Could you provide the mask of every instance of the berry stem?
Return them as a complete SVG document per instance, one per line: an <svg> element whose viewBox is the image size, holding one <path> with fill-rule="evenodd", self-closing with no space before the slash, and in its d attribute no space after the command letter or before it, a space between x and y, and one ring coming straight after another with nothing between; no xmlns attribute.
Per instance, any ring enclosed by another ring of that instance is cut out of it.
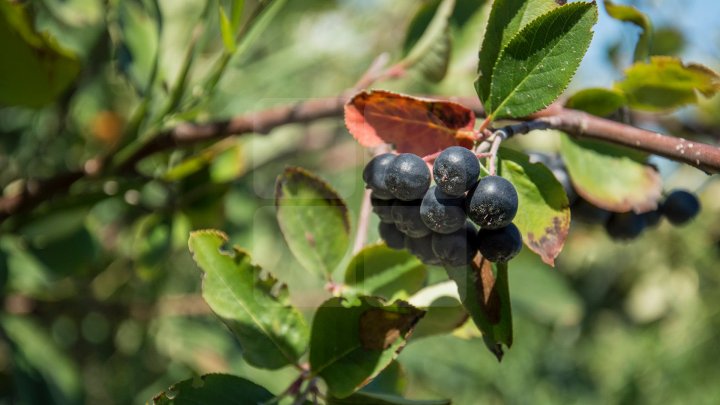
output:
<svg viewBox="0 0 720 405"><path fill-rule="evenodd" d="M367 240L367 233L371 209L371 190L367 189L364 193L360 213L358 219L357 229L355 239L353 250L353 254L359 252L364 246Z"/></svg>
<svg viewBox="0 0 720 405"><path fill-rule="evenodd" d="M505 133L500 131L495 131L494 136L489 154L489 175L496 175L497 171L497 153L499 149L500 144L505 138Z"/></svg>

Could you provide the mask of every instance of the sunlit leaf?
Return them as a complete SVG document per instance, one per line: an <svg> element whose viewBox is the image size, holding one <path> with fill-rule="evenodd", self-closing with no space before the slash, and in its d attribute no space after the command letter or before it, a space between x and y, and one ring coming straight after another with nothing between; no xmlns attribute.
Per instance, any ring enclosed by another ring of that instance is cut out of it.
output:
<svg viewBox="0 0 720 405"><path fill-rule="evenodd" d="M494 71L503 73L492 75L489 95L484 104L487 113L496 119L502 118L526 116L547 106L559 96L569 83L585 54L593 35L592 29L597 19L597 6L593 3L578 2L565 5L540 16L531 22L515 35L500 53Z"/></svg>
<svg viewBox="0 0 720 405"><path fill-rule="evenodd" d="M591 114L603 117L610 115L626 104L626 100L623 93L613 89L597 88L588 88L580 91L572 95L566 102L565 106L569 108L575 109L587 112Z"/></svg>
<svg viewBox="0 0 720 405"><path fill-rule="evenodd" d="M4 60L0 65L0 104L33 107L41 107L53 101L68 88L80 71L80 63L76 56L59 45L54 38L45 33L36 32L26 6L17 2L1 1L0 6L0 46Z"/></svg>
<svg viewBox="0 0 720 405"><path fill-rule="evenodd" d="M347 208L344 201L327 183L304 169L291 167L286 169L277 179L275 195L278 223L289 248L300 263L308 270L329 276L345 255L350 243L350 225Z"/></svg>
<svg viewBox="0 0 720 405"><path fill-rule="evenodd" d="M456 284L452 280L426 287L408 299L411 304L419 308L426 310L426 314L416 327L411 337L411 342L423 337L431 336L441 334L450 333L463 325L468 320L468 315L461 303L459 298Z"/></svg>
<svg viewBox="0 0 720 405"><path fill-rule="evenodd" d="M464 267L447 267L446 269L450 278L456 283L459 296L462 303L469 313L473 321L483 334L483 340L490 351L501 362L504 353L502 346L511 347L513 340L512 315L508 283L508 271L507 264L500 263L496 265L497 273L493 274L492 264L478 256L472 264Z"/></svg>
<svg viewBox="0 0 720 405"><path fill-rule="evenodd" d="M410 33L416 30L420 23L416 22L418 18L422 20L428 13L427 8L434 11L432 19L428 23L421 35L414 43L401 63L408 68L414 68L418 70L429 80L437 82L443 79L447 71L452 45L452 40L450 30L450 18L455 5L455 0L443 0L436 4L430 3L422 8L411 24Z"/></svg>
<svg viewBox="0 0 720 405"><path fill-rule="evenodd" d="M702 65L691 63L685 64L679 59L672 57L654 56L649 63L637 63L625 70L626 78L615 85L617 89L625 93L631 108L652 111L663 111L673 109L688 104L694 104L698 102L697 91L707 97L711 97L720 91L720 75L711 69Z"/></svg>
<svg viewBox="0 0 720 405"><path fill-rule="evenodd" d="M247 253L234 247L229 249L227 236L217 231L196 231L191 234L189 244L194 259L203 272L202 296L215 313L235 335L243 348L243 354L247 362L257 367L275 369L297 362L308 346L308 329L302 314L290 304L287 287L268 273L263 273L260 267L252 264L250 257Z"/></svg>
<svg viewBox="0 0 720 405"><path fill-rule="evenodd" d="M366 247L355 255L347 267L345 274L345 284L363 294L379 296L389 299L394 297L405 298L419 290L422 286L427 276L427 270L424 264L408 251L392 249L383 244L377 244Z"/></svg>
<svg viewBox="0 0 720 405"><path fill-rule="evenodd" d="M561 139L561 152L566 166L574 187L579 195L597 207L616 212L626 212L632 210L638 212L644 212L654 209L661 195L662 189L662 181L658 171L644 163L646 159L645 154L615 145L591 140L580 140L564 135Z"/></svg>
<svg viewBox="0 0 720 405"><path fill-rule="evenodd" d="M398 152L414 153L423 156L437 152L454 145L460 145L468 147L472 145L472 130L476 119L473 111L457 103L417 98L385 91L362 92L354 96L345 106L345 122L349 131L362 146L373 147L386 143L393 144Z"/></svg>
<svg viewBox="0 0 720 405"><path fill-rule="evenodd" d="M181 405L214 404L239 405L264 403L276 397L266 389L246 379L226 374L208 374L199 377L187 379L173 385L153 398L153 405Z"/></svg>
<svg viewBox="0 0 720 405"><path fill-rule="evenodd" d="M416 323L421 319L425 312L400 301L390 304L385 304L380 299L371 297L361 297L352 303L340 298L332 298L321 305L316 312L312 327L310 354L310 363L312 374L321 376L325 381L331 394L339 398L347 397L366 384L388 366L405 344Z"/></svg>
<svg viewBox="0 0 720 405"><path fill-rule="evenodd" d="M518 192L519 208L517 214L513 221L520 231L526 246L539 255L545 263L554 266L554 260L560 253L567 237L570 223L570 210L566 192L549 169L543 164L529 162L527 155L503 147L500 152L500 169L499 174L512 182Z"/></svg>
<svg viewBox="0 0 720 405"><path fill-rule="evenodd" d="M609 0L604 0L604 5L607 12L610 16L618 20L631 23L640 28L641 32L637 42L634 54L634 61L644 60L648 57L653 29L650 19L643 13L634 7L626 5L618 5Z"/></svg>
<svg viewBox="0 0 720 405"><path fill-rule="evenodd" d="M223 43L225 47L227 53L231 53L235 52L236 48L236 44L233 24L227 15L222 5L220 3L218 6L221 32Z"/></svg>
<svg viewBox="0 0 720 405"><path fill-rule="evenodd" d="M494 0L479 55L478 73L479 77L475 83L476 90L482 102L485 103L489 96L493 72L500 53L515 35L531 21L537 17L550 11L559 5L553 0Z"/></svg>

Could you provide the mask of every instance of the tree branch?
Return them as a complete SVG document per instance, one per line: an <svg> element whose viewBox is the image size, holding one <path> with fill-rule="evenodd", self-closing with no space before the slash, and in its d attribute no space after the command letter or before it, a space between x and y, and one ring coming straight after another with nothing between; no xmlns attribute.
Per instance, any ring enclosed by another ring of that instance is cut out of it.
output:
<svg viewBox="0 0 720 405"><path fill-rule="evenodd" d="M133 152L110 165L108 160L94 159L85 163L82 170L73 171L42 181L27 181L23 191L17 194L0 198L0 223L14 215L30 211L45 201L65 192L78 180L96 177L100 175L135 172L135 166L143 159L156 153L203 142L215 141L234 135L242 135L251 133L265 134L282 125L311 122L320 119L342 116L344 104L349 97L347 93L335 98L315 99L246 114L226 120L197 124L185 123L159 133ZM550 127L567 132L573 136L595 139L613 143L644 151L694 166L708 173L720 173L720 149L710 145L665 135L641 129L574 110L558 107L545 110L530 118L545 122ZM472 108L479 115L483 115L482 108L475 98L459 99L454 97L453 100Z"/></svg>

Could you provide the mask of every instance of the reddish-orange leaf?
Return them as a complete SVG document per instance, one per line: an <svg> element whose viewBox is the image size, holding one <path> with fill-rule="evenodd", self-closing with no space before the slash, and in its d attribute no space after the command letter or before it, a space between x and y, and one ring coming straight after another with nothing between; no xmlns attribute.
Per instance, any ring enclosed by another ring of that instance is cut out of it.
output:
<svg viewBox="0 0 720 405"><path fill-rule="evenodd" d="M475 116L472 110L453 102L425 99L379 90L357 93L345 106L345 122L349 131L362 146L373 147L384 143L393 144L398 153L412 153L423 156L438 152L450 146L458 145L472 148L472 132L475 121Z"/></svg>

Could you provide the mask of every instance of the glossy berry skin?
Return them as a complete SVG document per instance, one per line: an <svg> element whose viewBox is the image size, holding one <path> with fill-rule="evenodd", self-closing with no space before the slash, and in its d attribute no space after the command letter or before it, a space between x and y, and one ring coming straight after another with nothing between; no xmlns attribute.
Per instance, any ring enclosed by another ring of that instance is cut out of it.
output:
<svg viewBox="0 0 720 405"><path fill-rule="evenodd" d="M365 183L367 188L372 189L374 198L387 200L393 198L393 196L387 188L385 179L387 167L397 156L388 152L375 157L368 162L363 171L363 180Z"/></svg>
<svg viewBox="0 0 720 405"><path fill-rule="evenodd" d="M408 201L422 199L429 188L431 179L430 172L425 161L421 158L413 154L405 153L397 156L393 161L389 163L385 175L385 181L387 188L394 197L401 200Z"/></svg>
<svg viewBox="0 0 720 405"><path fill-rule="evenodd" d="M674 225L681 225L686 223L696 216L700 210L700 203L698 199L694 194L684 190L673 190L666 198L662 206L662 214Z"/></svg>
<svg viewBox="0 0 720 405"><path fill-rule="evenodd" d="M420 208L421 200L408 201L396 200L393 205L391 211L392 217L398 230L408 236L415 238L423 237L430 234L431 231L423 222L420 215Z"/></svg>
<svg viewBox="0 0 720 405"><path fill-rule="evenodd" d="M453 196L461 196L474 185L480 173L480 166L477 158L474 153L466 148L458 146L451 146L440 153L436 159L433 166L433 176L438 188L448 195Z"/></svg>
<svg viewBox="0 0 720 405"><path fill-rule="evenodd" d="M405 235L399 231L395 225L391 223L380 223L378 230L380 236L385 242L387 246L393 249L399 250L404 249L405 245Z"/></svg>
<svg viewBox="0 0 720 405"><path fill-rule="evenodd" d="M477 232L474 226L470 222L466 222L464 227L450 234L444 234L432 233L432 248L435 255L444 266L461 266L469 264L477 253Z"/></svg>
<svg viewBox="0 0 720 405"><path fill-rule="evenodd" d="M477 245L478 249L484 258L492 262L507 262L516 256L522 248L522 237L517 227L512 223L505 227L497 229L480 229L477 235Z"/></svg>
<svg viewBox="0 0 720 405"><path fill-rule="evenodd" d="M511 223L517 212L518 208L518 194L513 185L507 180L498 176L488 176L481 179L468 196L467 209L467 214L471 220L484 229L498 229L507 226Z"/></svg>
<svg viewBox="0 0 720 405"><path fill-rule="evenodd" d="M605 225L605 229L610 238L617 240L628 240L637 238L647 226L642 216L631 212L627 212L625 213L613 213Z"/></svg>
<svg viewBox="0 0 720 405"><path fill-rule="evenodd" d="M424 263L430 265L439 265L442 263L434 253L432 247L432 234L427 235L419 238L407 237L405 239L405 246L411 253L417 257Z"/></svg>
<svg viewBox="0 0 720 405"><path fill-rule="evenodd" d="M453 197L446 194L437 187L433 186L428 190L423 199L420 208L420 215L422 220L427 227L435 232L446 234L454 232L462 228L466 221L466 215L464 209L464 198L460 197Z"/></svg>
<svg viewBox="0 0 720 405"><path fill-rule="evenodd" d="M394 203L394 200L388 200L376 198L373 193L371 196L371 204L373 212L377 215L382 223L389 223L394 224L394 220L392 216L392 207Z"/></svg>

